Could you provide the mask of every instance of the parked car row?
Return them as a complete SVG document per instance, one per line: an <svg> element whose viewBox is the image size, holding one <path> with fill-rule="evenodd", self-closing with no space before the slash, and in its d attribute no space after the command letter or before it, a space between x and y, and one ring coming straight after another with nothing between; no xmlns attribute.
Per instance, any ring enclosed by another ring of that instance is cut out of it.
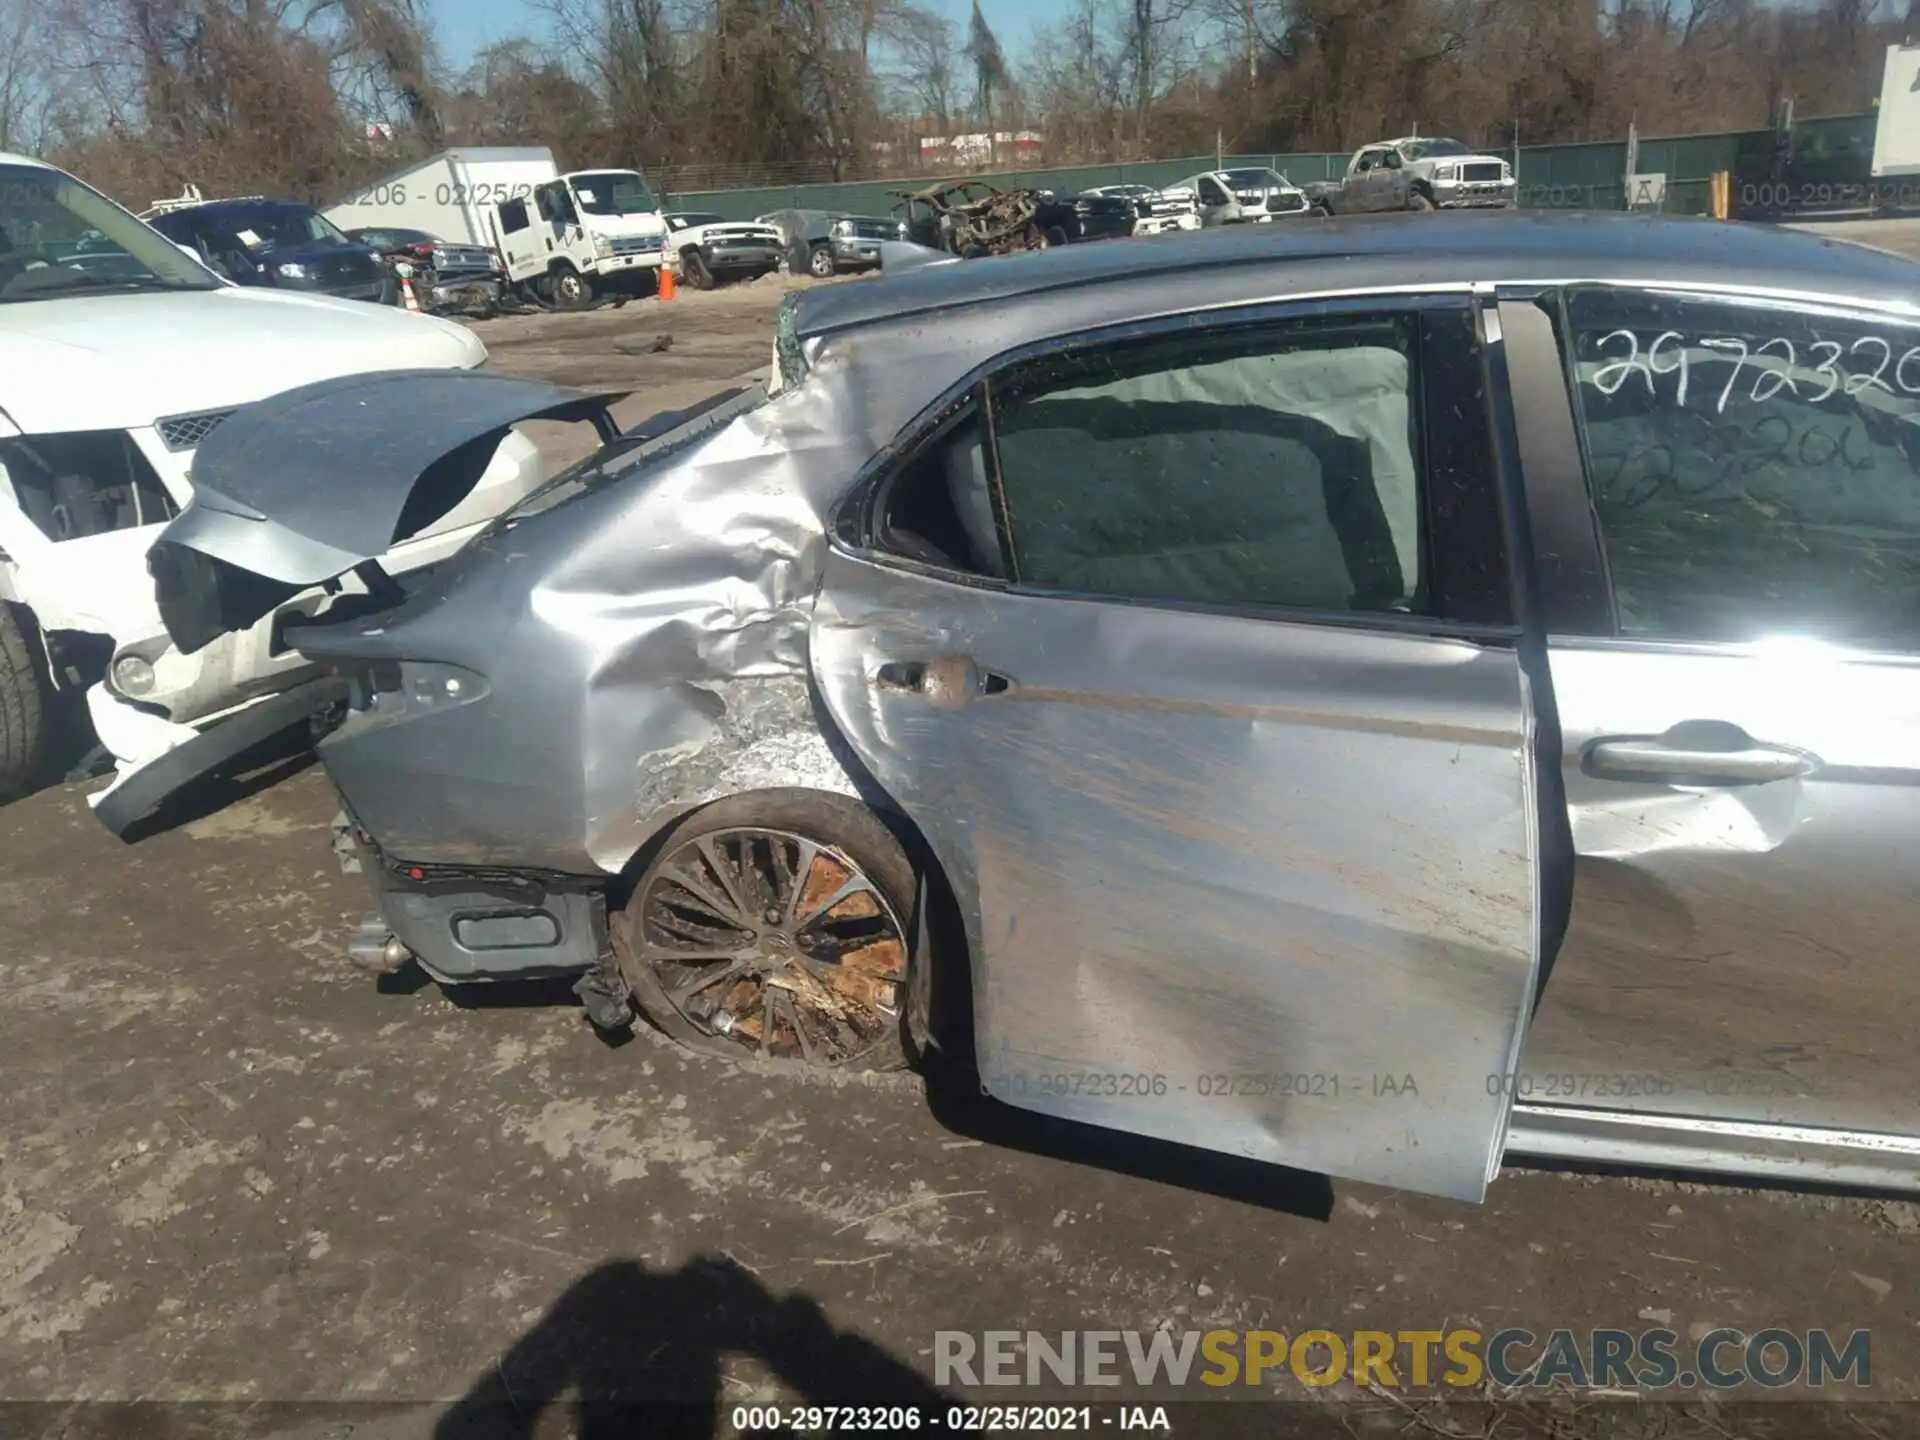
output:
<svg viewBox="0 0 1920 1440"><path fill-rule="evenodd" d="M1162 189L1139 183L1117 183L1070 193L1047 190L1006 190L979 179L948 181L916 191L897 191L905 237L925 246L965 256L1041 248L1078 241L1281 221L1310 216L1381 211L1512 207L1518 202L1513 166L1498 157L1476 153L1459 141L1438 137L1405 137L1360 147L1342 179L1300 186L1273 166L1220 168L1198 172Z"/></svg>
<svg viewBox="0 0 1920 1440"><path fill-rule="evenodd" d="M307 203L259 196L206 200L191 186L184 196L154 204L142 217L163 235L236 284L288 289L384 304L401 304L404 285L412 289L417 307L430 311L490 311L502 297L503 264L491 248L449 243L425 230L388 226L342 230Z"/></svg>
<svg viewBox="0 0 1920 1440"><path fill-rule="evenodd" d="M1090 191L1077 193L1042 189L1004 189L981 179L946 180L917 190L894 192L902 239L967 258L1131 236L1141 216L1134 198Z"/></svg>

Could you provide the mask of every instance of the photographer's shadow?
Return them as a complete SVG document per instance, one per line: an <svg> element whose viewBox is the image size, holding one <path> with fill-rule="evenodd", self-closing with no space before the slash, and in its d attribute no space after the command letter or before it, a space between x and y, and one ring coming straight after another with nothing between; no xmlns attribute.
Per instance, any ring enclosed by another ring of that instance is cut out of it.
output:
<svg viewBox="0 0 1920 1440"><path fill-rule="evenodd" d="M745 1268L728 1258L699 1257L672 1273L657 1273L634 1261L610 1261L578 1280L437 1424L434 1440L531 1440L538 1434L567 1434L586 1440L643 1433L661 1440L710 1440L734 1405L747 1402L746 1392L729 1393L723 1367L728 1354L756 1356L801 1404L815 1406L919 1406L925 1414L953 1399L861 1336L834 1329L817 1302L803 1295L776 1296ZM571 1405L576 1421L570 1428L542 1427L542 1418L559 1401Z"/></svg>

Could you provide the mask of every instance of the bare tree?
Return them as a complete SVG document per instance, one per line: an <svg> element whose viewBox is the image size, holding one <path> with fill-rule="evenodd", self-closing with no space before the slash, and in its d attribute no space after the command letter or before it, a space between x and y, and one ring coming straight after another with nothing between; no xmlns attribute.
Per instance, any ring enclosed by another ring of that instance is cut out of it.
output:
<svg viewBox="0 0 1920 1440"><path fill-rule="evenodd" d="M889 87L901 102L932 122L939 135L951 135L955 108L954 35L949 21L933 10L905 6L893 14L884 36L899 68Z"/></svg>
<svg viewBox="0 0 1920 1440"><path fill-rule="evenodd" d="M1080 0L1075 11L1063 24L1035 35L1026 72L1026 89L1042 115L1051 148L1059 158L1077 160L1107 158L1121 149L1128 83L1124 38L1116 33L1106 0Z"/></svg>
<svg viewBox="0 0 1920 1440"><path fill-rule="evenodd" d="M564 165L618 161L621 157L603 152L600 102L595 90L531 40L500 41L484 50L442 100L449 138L461 144L541 144L555 151Z"/></svg>
<svg viewBox="0 0 1920 1440"><path fill-rule="evenodd" d="M980 9L979 0L973 0L968 37L964 53L973 70L976 105L983 127L991 138L995 132L994 97L1007 87L1009 71L999 42Z"/></svg>
<svg viewBox="0 0 1920 1440"><path fill-rule="evenodd" d="M546 0L545 6L563 53L558 64L579 76L596 93L605 116L608 143L628 162L660 163L682 157L694 140L686 132L690 65L683 37L665 0ZM712 24L712 16L690 17L685 28L690 31Z"/></svg>
<svg viewBox="0 0 1920 1440"><path fill-rule="evenodd" d="M439 109L439 89L432 75L430 31L416 0L339 0L343 58L356 67L380 112L397 110L415 133L421 150L436 150L444 144L445 132Z"/></svg>
<svg viewBox="0 0 1920 1440"><path fill-rule="evenodd" d="M1131 97L1131 123L1135 143L1144 149L1148 143L1148 120L1156 99L1176 78L1169 63L1175 52L1169 41L1171 33L1185 21L1193 7L1193 0L1126 0L1126 59Z"/></svg>
<svg viewBox="0 0 1920 1440"><path fill-rule="evenodd" d="M44 124L50 100L41 27L45 21L40 0L0 0L0 151L35 150L45 141Z"/></svg>

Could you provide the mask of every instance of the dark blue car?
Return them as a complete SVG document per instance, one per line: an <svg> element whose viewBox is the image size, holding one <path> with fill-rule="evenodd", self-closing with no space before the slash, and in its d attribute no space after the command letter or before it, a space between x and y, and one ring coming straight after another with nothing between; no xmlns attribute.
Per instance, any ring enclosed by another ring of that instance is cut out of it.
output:
<svg viewBox="0 0 1920 1440"><path fill-rule="evenodd" d="M173 209L153 217L149 223L174 242L192 248L213 267L237 283L312 291L338 297L391 304L397 299L397 281L373 247L355 243L308 205L291 201L246 199L215 201Z"/></svg>

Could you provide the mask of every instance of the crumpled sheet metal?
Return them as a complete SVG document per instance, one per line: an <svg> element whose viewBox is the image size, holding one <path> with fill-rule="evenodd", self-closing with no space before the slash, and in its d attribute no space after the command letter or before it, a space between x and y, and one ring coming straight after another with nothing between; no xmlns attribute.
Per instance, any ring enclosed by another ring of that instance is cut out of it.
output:
<svg viewBox="0 0 1920 1440"><path fill-rule="evenodd" d="M718 793L729 772L710 752L736 753L734 775L777 774L774 756L804 757L794 782L864 791L871 782L836 758L838 739L789 686L782 724L762 713L749 726L720 721L715 697L738 707L749 689L726 682L806 678L812 610L827 552L826 517L863 468L935 400L999 354L1057 335L1179 310L1248 303L1286 289L1282 270L1259 280L1227 266L1151 277L1147 284L1073 286L1029 303L983 305L961 321L936 309L913 314L923 274L903 274L879 287L826 287L802 294L782 325L809 366L758 409L630 481L615 480L531 520L480 539L408 604L339 648L357 659L424 658L465 667L493 681L484 700L446 709L432 724L391 726L357 715L322 745L323 757L363 823L392 854L413 861L617 873L673 815ZM888 287L901 316L890 320L842 291ZM1016 282L1032 256L980 267ZM743 754L727 735L756 734Z"/></svg>
<svg viewBox="0 0 1920 1440"><path fill-rule="evenodd" d="M588 394L541 382L475 372L422 370L349 374L303 385L242 408L209 435L194 457L192 501L167 527L158 544L207 550L257 575L300 586L321 584L389 550L419 482L438 467L452 465L463 481L458 498L470 493L511 425L534 419L585 420L621 395Z"/></svg>
<svg viewBox="0 0 1920 1440"><path fill-rule="evenodd" d="M681 531L669 535L648 521L648 550L668 568L650 568L646 593L621 596L597 568L576 580L557 577L535 595L541 612L578 637L594 636L598 661L587 675L586 796L619 795L625 804L588 819L585 852L599 868L616 872L659 827L687 809L741 790L793 785L858 795L860 785L836 757L816 718L808 672L808 630L825 547L825 516L860 462L846 448L854 431L832 420L849 406L841 374L827 373L814 386L779 397L728 428L655 489L652 510L673 515Z"/></svg>
<svg viewBox="0 0 1920 1440"><path fill-rule="evenodd" d="M825 517L863 464L913 416L925 380L896 386L820 346L807 380L631 482L617 479L529 521L483 537L401 610L348 629L337 650L365 659L427 657L489 677L484 703L447 707L432 723L394 726L357 714L322 744L322 756L361 821L396 857L453 864L509 864L571 873L620 872L661 826L689 808L740 789L790 784L859 795L863 784L843 763L816 717L808 672L808 629L826 547Z"/></svg>

